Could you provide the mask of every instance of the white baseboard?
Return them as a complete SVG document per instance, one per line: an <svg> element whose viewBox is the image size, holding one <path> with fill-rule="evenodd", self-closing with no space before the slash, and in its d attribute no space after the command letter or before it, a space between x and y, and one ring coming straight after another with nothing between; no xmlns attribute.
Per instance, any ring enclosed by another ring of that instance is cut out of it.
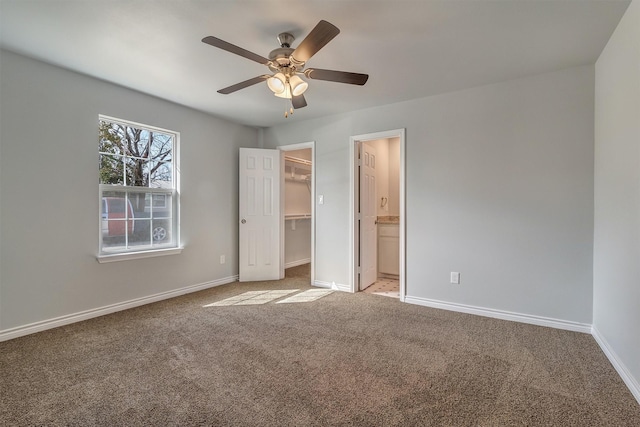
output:
<svg viewBox="0 0 640 427"><path fill-rule="evenodd" d="M557 319L505 311L467 305L447 302L417 297L406 296L404 301L408 303L441 309L488 317L537 325L578 332L591 334L592 329L590 324L581 323Z"/></svg>
<svg viewBox="0 0 640 427"><path fill-rule="evenodd" d="M42 331L101 316L147 304L202 290L213 287L233 282L238 280L238 275L233 276L199 284L189 286L178 289L136 299L76 313L42 321L0 331L0 342Z"/></svg>
<svg viewBox="0 0 640 427"><path fill-rule="evenodd" d="M640 385L636 379L631 374L624 363L620 359L603 336L598 331L594 325L592 328L592 335L613 366L616 370L639 404L640 404Z"/></svg>
<svg viewBox="0 0 640 427"><path fill-rule="evenodd" d="M307 264L311 262L311 259L309 258L305 258L307 259L303 259L295 261L294 261L287 263L285 263L285 269L302 265Z"/></svg>
<svg viewBox="0 0 640 427"><path fill-rule="evenodd" d="M334 283L336 282L327 282L315 280L313 284L318 287L326 288L345 292L351 292L351 288L347 285L339 284Z"/></svg>

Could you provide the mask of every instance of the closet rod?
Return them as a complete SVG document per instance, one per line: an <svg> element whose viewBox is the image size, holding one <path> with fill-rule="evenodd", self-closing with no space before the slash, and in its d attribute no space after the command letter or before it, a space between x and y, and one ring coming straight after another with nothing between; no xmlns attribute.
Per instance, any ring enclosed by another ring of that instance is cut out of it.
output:
<svg viewBox="0 0 640 427"><path fill-rule="evenodd" d="M313 163L309 160L297 158L298 157L285 156L285 161L289 161L295 163L303 164L304 165L311 166L312 164Z"/></svg>

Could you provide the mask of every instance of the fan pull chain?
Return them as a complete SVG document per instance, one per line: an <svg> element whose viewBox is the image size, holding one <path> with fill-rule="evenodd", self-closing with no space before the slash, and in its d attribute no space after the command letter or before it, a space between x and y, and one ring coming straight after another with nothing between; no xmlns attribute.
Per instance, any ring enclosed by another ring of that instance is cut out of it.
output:
<svg viewBox="0 0 640 427"><path fill-rule="evenodd" d="M286 106L285 108L284 117L287 118L291 115L293 115L294 111L292 100L292 98L285 98L285 103L286 101L288 105L289 101L291 103L291 107L289 107L289 111L288 112ZM289 92L291 95L291 88L287 78L287 85L289 85Z"/></svg>
<svg viewBox="0 0 640 427"><path fill-rule="evenodd" d="M284 117L287 118L290 116L288 115L293 115L293 109L291 106L287 112L287 107L285 107Z"/></svg>
<svg viewBox="0 0 640 427"><path fill-rule="evenodd" d="M291 107L288 112L285 109L284 116L286 118L288 118L288 116L293 115L294 111L295 110Z"/></svg>

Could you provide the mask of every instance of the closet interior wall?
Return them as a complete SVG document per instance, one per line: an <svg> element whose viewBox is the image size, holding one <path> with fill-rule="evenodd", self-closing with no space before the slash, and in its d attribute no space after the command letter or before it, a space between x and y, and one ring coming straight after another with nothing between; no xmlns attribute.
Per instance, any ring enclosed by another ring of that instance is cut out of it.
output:
<svg viewBox="0 0 640 427"><path fill-rule="evenodd" d="M311 258L311 155L311 149L303 149L285 152L285 159L285 268L301 265L310 262Z"/></svg>

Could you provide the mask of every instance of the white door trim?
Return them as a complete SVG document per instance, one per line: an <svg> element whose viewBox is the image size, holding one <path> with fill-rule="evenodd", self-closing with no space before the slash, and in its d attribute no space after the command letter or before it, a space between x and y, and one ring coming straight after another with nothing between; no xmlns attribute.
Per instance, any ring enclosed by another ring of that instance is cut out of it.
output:
<svg viewBox="0 0 640 427"><path fill-rule="evenodd" d="M357 221L358 181L357 177L358 173L358 144L363 141L392 138L400 138L400 153L399 182L400 190L399 201L400 205L399 242L400 259L399 278L399 300L405 302L406 289L406 182L405 159L406 155L405 128L394 130L351 136L349 153L350 157L350 222L349 245L350 249L349 258L350 281L349 286L351 292L358 292L358 273L357 269L358 249Z"/></svg>
<svg viewBox="0 0 640 427"><path fill-rule="evenodd" d="M316 203L315 194L316 170L315 147L315 141L308 142L277 146L276 148L282 151L290 151L304 149L311 149L311 170L312 168L311 177L311 262L310 273L311 285L315 285L315 247L316 225ZM282 227L281 235L282 249L282 275L284 278L284 238L285 228ZM284 221L284 207L281 213L283 223Z"/></svg>

